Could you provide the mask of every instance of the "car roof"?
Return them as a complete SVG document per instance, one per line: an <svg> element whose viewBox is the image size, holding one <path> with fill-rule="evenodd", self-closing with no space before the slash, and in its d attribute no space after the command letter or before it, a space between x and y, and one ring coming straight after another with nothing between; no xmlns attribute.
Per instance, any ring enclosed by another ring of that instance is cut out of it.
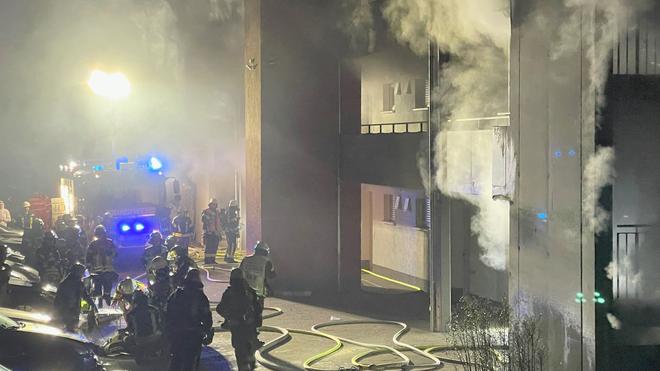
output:
<svg viewBox="0 0 660 371"><path fill-rule="evenodd" d="M3 315L16 321L22 321L38 323L45 324L49 324L51 321L51 317L44 313L34 312L30 312L9 308L4 307L0 307L0 315Z"/></svg>

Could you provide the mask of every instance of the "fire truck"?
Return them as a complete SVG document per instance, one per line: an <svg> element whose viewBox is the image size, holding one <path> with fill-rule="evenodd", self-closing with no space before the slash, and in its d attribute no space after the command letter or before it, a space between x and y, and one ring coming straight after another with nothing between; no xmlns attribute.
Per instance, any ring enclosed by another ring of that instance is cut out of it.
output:
<svg viewBox="0 0 660 371"><path fill-rule="evenodd" d="M65 212L74 215L82 215L89 221L87 227L91 230L95 224L103 224L119 248L143 248L147 243L150 234L154 231L159 231L165 236L170 233L170 223L172 219L172 207L178 198L182 208L194 213L194 184L167 175L167 162L159 157L153 156L131 159L124 157L111 161L90 161L74 162L60 167L63 174L60 190L60 198L64 200Z"/></svg>

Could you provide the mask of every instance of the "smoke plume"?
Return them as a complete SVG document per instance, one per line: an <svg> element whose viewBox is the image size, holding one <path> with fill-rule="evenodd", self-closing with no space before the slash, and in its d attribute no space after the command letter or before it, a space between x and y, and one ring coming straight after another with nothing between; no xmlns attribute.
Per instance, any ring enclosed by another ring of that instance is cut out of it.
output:
<svg viewBox="0 0 660 371"><path fill-rule="evenodd" d="M457 122L457 120L496 115L508 111L508 67L510 24L508 14L508 1L496 0L437 0L427 1L405 0L391 0L386 3L383 14L397 40L421 55L427 54L429 40L435 43L448 58L441 69L440 84L433 93L441 110L442 123L441 132L436 141L438 172L435 176L436 184L443 193L449 196L466 200L477 207L477 211L472 220L471 227L482 249L481 260L490 267L499 270L506 269L506 253L508 246L508 215L509 205L507 201L493 199L493 176L492 172L494 140L492 130L475 130L474 122Z"/></svg>
<svg viewBox="0 0 660 371"><path fill-rule="evenodd" d="M583 188L582 210L587 226L597 234L601 232L607 228L610 217L609 213L600 206L599 201L601 193L603 187L612 184L615 175L614 168L614 162L615 156L613 147L599 147L594 154L589 157L584 168L583 179L584 183Z"/></svg>

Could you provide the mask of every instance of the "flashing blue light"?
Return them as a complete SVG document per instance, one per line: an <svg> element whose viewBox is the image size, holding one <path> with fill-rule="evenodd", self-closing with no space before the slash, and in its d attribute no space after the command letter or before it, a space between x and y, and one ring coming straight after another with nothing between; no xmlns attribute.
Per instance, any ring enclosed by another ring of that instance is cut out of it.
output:
<svg viewBox="0 0 660 371"><path fill-rule="evenodd" d="M561 150L556 150L554 153L554 157L557 158L561 158L562 154Z"/></svg>
<svg viewBox="0 0 660 371"><path fill-rule="evenodd" d="M134 229L136 232L140 232L144 230L145 229L145 225L142 223L138 222L134 224Z"/></svg>
<svg viewBox="0 0 660 371"><path fill-rule="evenodd" d="M547 221L548 217L547 213L543 212L539 213L536 214L538 215L536 215L538 219L543 221Z"/></svg>
<svg viewBox="0 0 660 371"><path fill-rule="evenodd" d="M121 157L116 160L115 165L116 170L121 170L121 165L124 164L128 163L128 157L124 157L126 156L122 157Z"/></svg>
<svg viewBox="0 0 660 371"><path fill-rule="evenodd" d="M576 155L576 150L574 149L570 149L568 152L569 157L575 157Z"/></svg>
<svg viewBox="0 0 660 371"><path fill-rule="evenodd" d="M130 231L131 227L127 224L121 224L120 226L120 230L123 232L127 232Z"/></svg>
<svg viewBox="0 0 660 371"><path fill-rule="evenodd" d="M104 170L104 166L102 165L94 165L92 168L93 171L95 172L99 172Z"/></svg>
<svg viewBox="0 0 660 371"><path fill-rule="evenodd" d="M147 167L152 171L157 171L155 172L162 170L163 166L163 162L158 158L153 156L151 157L150 157L147 163Z"/></svg>

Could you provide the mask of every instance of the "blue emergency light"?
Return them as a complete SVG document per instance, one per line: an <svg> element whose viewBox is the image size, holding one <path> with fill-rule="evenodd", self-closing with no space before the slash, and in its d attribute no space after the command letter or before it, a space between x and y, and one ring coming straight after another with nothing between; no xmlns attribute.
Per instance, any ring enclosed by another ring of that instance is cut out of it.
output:
<svg viewBox="0 0 660 371"><path fill-rule="evenodd" d="M153 156L152 156L148 159L147 164L147 166L150 171L157 172L163 169L163 164L162 160L157 157Z"/></svg>

